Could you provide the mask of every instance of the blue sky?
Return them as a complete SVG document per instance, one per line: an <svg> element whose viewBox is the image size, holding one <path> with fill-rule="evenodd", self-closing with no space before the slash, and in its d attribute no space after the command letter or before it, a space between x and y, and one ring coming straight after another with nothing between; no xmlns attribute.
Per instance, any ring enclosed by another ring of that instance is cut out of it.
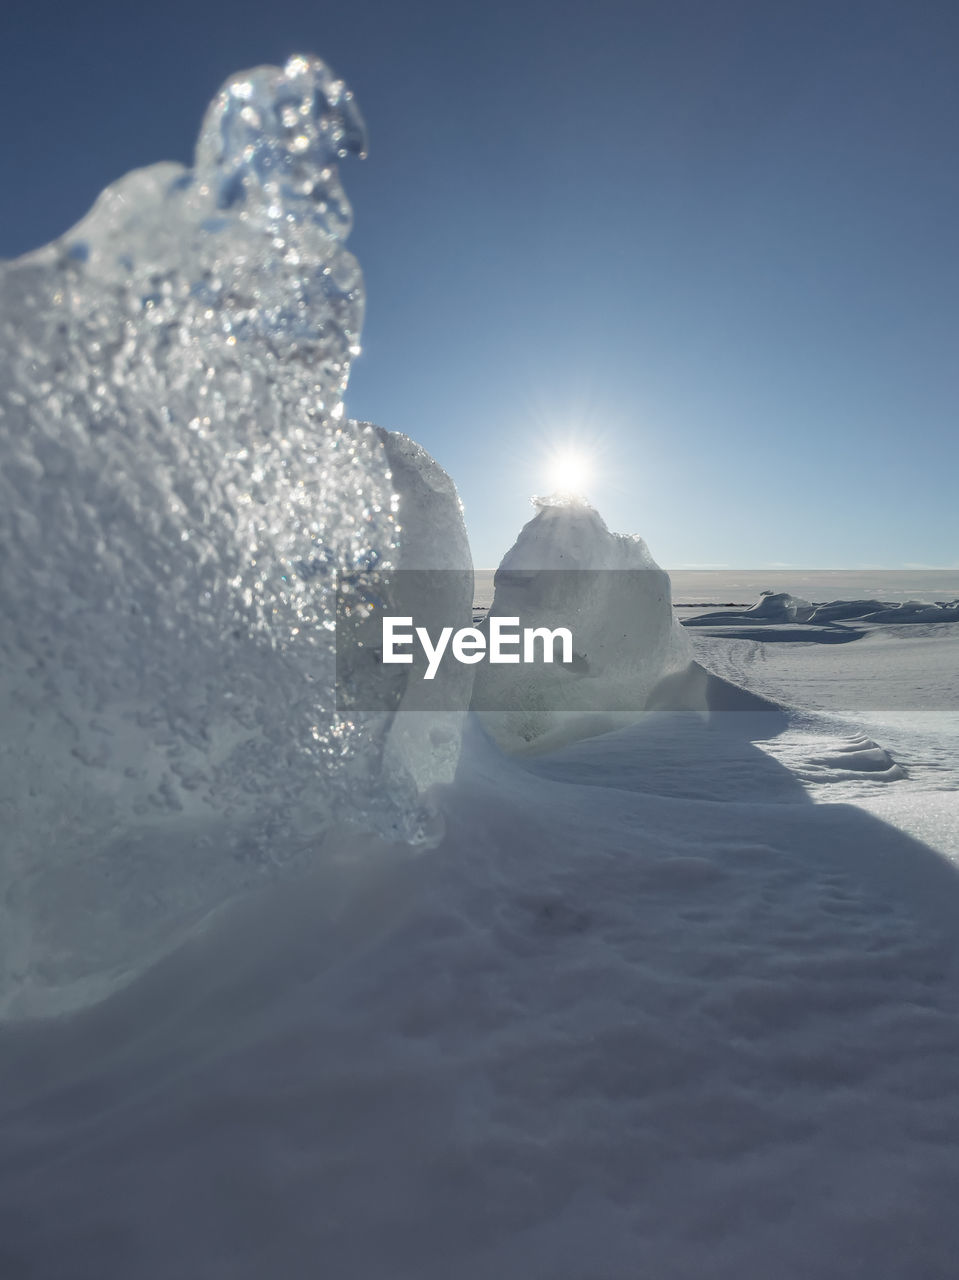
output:
<svg viewBox="0 0 959 1280"><path fill-rule="evenodd" d="M477 565L494 565L531 512L527 497L548 487L548 454L566 441L595 456L597 475L587 491L614 530L641 533L663 565L878 567L959 565L959 254L958 250L959 5L918 0L669 0L665 2L354 0L340 6L299 1L68 5L12 1L0 17L0 101L3 113L0 255L13 256L68 229L112 178L161 158L188 161L205 105L228 73L304 50L322 55L353 87L370 127L371 158L344 166L369 297L364 342L347 397L348 413L412 434L452 473L463 497Z"/></svg>

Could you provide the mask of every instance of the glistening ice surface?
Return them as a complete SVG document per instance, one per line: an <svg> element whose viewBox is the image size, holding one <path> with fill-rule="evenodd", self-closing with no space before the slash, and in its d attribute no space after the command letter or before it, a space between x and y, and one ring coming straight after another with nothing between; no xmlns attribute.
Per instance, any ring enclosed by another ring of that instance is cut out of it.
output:
<svg viewBox="0 0 959 1280"><path fill-rule="evenodd" d="M415 787L396 767L382 780L384 722L352 723L332 714L334 573L391 565L399 544L396 498L383 445L373 429L346 419L341 400L359 340L365 298L358 263L343 246L352 221L336 162L364 148L364 125L350 91L317 59L298 57L230 79L207 110L192 169L165 163L129 174L103 193L88 217L59 241L0 269L0 753L0 812L5 836L0 878L0 1002L46 989L53 1004L75 1002L164 943L170 931L284 862L311 857L316 835L344 814L410 840L420 833Z"/></svg>

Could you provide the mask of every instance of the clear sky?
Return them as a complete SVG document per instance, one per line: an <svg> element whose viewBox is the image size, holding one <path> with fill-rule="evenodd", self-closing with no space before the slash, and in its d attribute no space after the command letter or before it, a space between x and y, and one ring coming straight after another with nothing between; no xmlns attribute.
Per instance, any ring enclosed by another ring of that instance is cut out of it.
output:
<svg viewBox="0 0 959 1280"><path fill-rule="evenodd" d="M353 88L370 127L371 158L343 166L357 221L351 244L367 275L367 326L346 402L349 413L413 435L452 473L463 497L477 565L495 565L529 514L528 494L548 489L548 453L568 441L595 457L597 473L586 491L616 531L641 533L664 566L959 566L959 5L953 0L594 0L593 4L546 0L344 0L192 0L150 4L8 0L0 15L0 103L3 117L0 256L14 256L67 230L108 182L131 168L168 158L188 162L204 107L228 73L304 51L323 56Z"/></svg>

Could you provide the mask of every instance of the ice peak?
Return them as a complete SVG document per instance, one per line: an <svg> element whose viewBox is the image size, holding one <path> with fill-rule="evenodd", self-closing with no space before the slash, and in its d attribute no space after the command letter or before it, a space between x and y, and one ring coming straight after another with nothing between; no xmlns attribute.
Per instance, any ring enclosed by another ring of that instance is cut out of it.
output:
<svg viewBox="0 0 959 1280"><path fill-rule="evenodd" d="M635 567L636 557L645 558L644 567L655 567L642 539L611 533L600 512L582 497L566 492L531 499L537 511L519 533L516 541L504 558L499 570L532 569L596 569Z"/></svg>
<svg viewBox="0 0 959 1280"><path fill-rule="evenodd" d="M572 491L560 490L547 495L531 495L530 502L540 512L554 508L577 508L599 515L583 495Z"/></svg>
<svg viewBox="0 0 959 1280"><path fill-rule="evenodd" d="M195 175L202 191L210 193L218 210L242 209L253 220L282 223L309 220L337 240L348 235L353 215L336 173L335 161L351 154L366 155L366 128L352 92L318 57L296 54L281 68L267 66L231 76L211 103L203 123L196 150Z"/></svg>

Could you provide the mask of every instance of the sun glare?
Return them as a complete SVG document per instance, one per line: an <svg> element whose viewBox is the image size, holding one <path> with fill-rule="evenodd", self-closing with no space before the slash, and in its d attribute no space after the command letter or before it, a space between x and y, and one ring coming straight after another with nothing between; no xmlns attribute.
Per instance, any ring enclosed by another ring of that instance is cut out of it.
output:
<svg viewBox="0 0 959 1280"><path fill-rule="evenodd" d="M566 493L584 496L587 488L592 484L594 477L594 468L591 458L578 449L564 448L553 453L548 461L547 479L550 490L554 492Z"/></svg>

